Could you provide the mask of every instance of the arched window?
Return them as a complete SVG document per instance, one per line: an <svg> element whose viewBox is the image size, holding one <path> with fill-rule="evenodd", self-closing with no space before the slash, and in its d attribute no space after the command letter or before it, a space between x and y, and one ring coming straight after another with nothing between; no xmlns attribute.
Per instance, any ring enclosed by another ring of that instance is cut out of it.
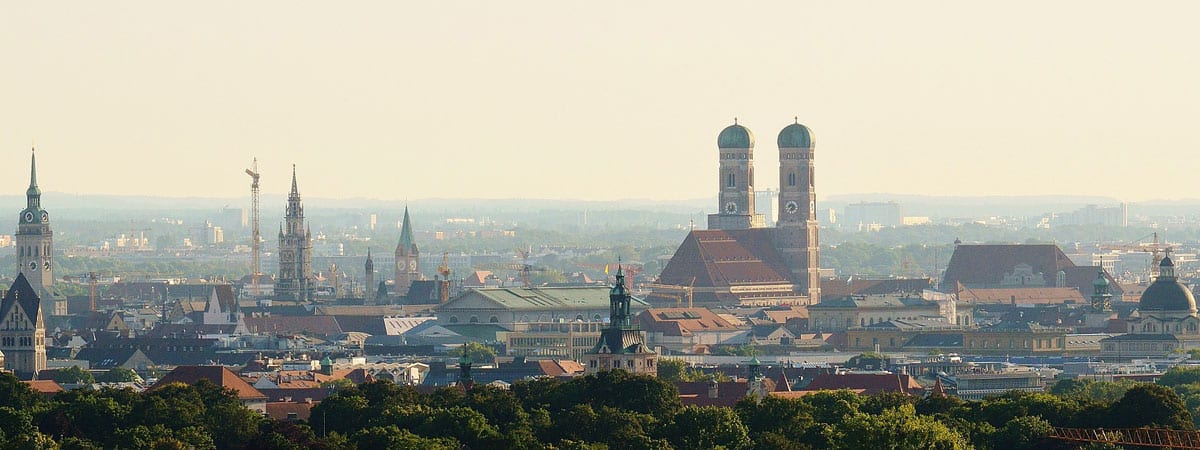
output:
<svg viewBox="0 0 1200 450"><path fill-rule="evenodd" d="M576 321L580 321L580 322L584 321L584 317L581 315L577 315L575 319Z"/></svg>
<svg viewBox="0 0 1200 450"><path fill-rule="evenodd" d="M788 176L788 185L791 186L795 186L796 184L796 174L794 173L789 173Z"/></svg>
<svg viewBox="0 0 1200 450"><path fill-rule="evenodd" d="M736 187L735 173L731 172L727 174L727 187L731 188Z"/></svg>
<svg viewBox="0 0 1200 450"><path fill-rule="evenodd" d="M492 323L498 323L499 321L498 317L493 315L493 316L490 317L489 322Z"/></svg>
<svg viewBox="0 0 1200 450"><path fill-rule="evenodd" d="M469 322L470 323L478 323L479 321L478 317L473 315L473 316L470 317Z"/></svg>
<svg viewBox="0 0 1200 450"><path fill-rule="evenodd" d="M458 323L459 319L455 316L450 316L448 320L449 323Z"/></svg>
<svg viewBox="0 0 1200 450"><path fill-rule="evenodd" d="M599 322L603 320L599 314L595 314L593 317L593 321Z"/></svg>

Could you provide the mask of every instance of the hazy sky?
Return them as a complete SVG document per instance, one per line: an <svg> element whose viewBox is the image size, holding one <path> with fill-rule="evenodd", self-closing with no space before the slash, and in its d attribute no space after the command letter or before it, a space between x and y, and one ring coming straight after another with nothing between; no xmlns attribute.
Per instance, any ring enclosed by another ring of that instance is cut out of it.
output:
<svg viewBox="0 0 1200 450"><path fill-rule="evenodd" d="M758 188L778 187L775 135L796 116L815 131L818 195L878 192L969 195L1096 194L1131 200L1197 197L1200 103L1200 2L804 2L789 0L744 2L396 1L366 2L244 1L3 2L0 9L0 143L9 162L1 189L14 195L25 191L29 143L36 141L44 191L232 197L247 195L249 179L242 171L258 156L266 193L284 193L295 162L304 196L415 199L432 197L627 198L688 199L716 195L716 135L736 117L756 134Z"/></svg>

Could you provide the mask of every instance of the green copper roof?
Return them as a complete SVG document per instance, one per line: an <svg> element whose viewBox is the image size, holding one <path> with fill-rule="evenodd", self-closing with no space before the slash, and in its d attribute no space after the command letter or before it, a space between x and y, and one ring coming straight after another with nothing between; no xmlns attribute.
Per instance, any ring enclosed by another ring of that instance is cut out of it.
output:
<svg viewBox="0 0 1200 450"><path fill-rule="evenodd" d="M1104 275L1103 269L1101 269L1096 279L1093 283L1094 286L1108 286L1110 283Z"/></svg>
<svg viewBox="0 0 1200 450"><path fill-rule="evenodd" d="M27 196L32 197L41 195L41 191L37 184L36 173L36 154L31 155L31 167L30 184L27 190Z"/></svg>
<svg viewBox="0 0 1200 450"><path fill-rule="evenodd" d="M403 251L410 251L413 247L414 243L414 239L408 209L406 206L405 208L402 225L400 240L398 245L398 249L403 249Z"/></svg>
<svg viewBox="0 0 1200 450"><path fill-rule="evenodd" d="M752 148L754 145L754 138L752 133L746 128L736 123L736 119L734 124L726 128L718 135L718 148Z"/></svg>
<svg viewBox="0 0 1200 450"><path fill-rule="evenodd" d="M333 361L327 356L320 361L320 365L323 366L331 366L333 365Z"/></svg>
<svg viewBox="0 0 1200 450"><path fill-rule="evenodd" d="M780 133L777 140L779 148L807 148L812 147L812 139L810 130L805 126L797 122L787 126Z"/></svg>

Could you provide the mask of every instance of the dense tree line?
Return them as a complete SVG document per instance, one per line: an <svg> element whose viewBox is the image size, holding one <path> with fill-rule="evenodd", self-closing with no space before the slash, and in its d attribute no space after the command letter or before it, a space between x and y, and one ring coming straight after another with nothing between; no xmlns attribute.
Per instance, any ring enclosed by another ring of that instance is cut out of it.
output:
<svg viewBox="0 0 1200 450"><path fill-rule="evenodd" d="M997 449L1076 448L1071 444L1043 438L1054 427L1109 428L1153 427L1194 430L1193 412L1200 401L1200 369L1175 369L1157 383L1065 381L1054 386L1051 393L1012 392L972 403L941 395L919 398L901 394L858 395L848 391L825 391L796 398L745 398L733 407L683 406L674 385L663 380L616 371L569 380L543 379L516 382L507 390L485 385L466 390L447 387L425 395L414 388L381 381L344 387L314 408L308 422L273 421L243 407L234 393L204 381L194 386L172 385L140 394L127 389L73 390L47 400L8 374L0 376L0 448L65 449L261 448L266 449L709 449ZM1118 448L1095 444L1087 448Z"/></svg>

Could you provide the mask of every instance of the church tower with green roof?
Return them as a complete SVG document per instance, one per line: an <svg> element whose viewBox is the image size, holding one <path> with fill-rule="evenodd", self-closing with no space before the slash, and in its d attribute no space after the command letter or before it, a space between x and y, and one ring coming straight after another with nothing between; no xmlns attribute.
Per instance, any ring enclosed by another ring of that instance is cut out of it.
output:
<svg viewBox="0 0 1200 450"><path fill-rule="evenodd" d="M657 354L645 345L645 336L634 324L630 309L632 298L626 286L622 268L618 266L615 283L610 291L610 320L608 326L603 329L597 343L592 350L584 354L583 361L586 373L592 373L618 369L637 374L657 375Z"/></svg>

